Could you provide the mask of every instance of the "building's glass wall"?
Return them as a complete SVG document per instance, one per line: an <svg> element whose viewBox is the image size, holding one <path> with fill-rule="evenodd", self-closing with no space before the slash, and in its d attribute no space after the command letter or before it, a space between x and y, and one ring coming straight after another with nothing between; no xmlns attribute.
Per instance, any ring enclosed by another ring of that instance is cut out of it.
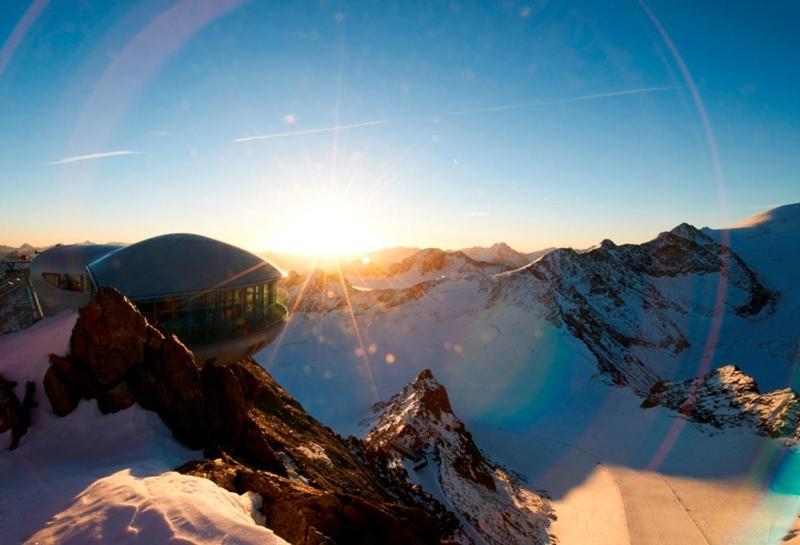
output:
<svg viewBox="0 0 800 545"><path fill-rule="evenodd" d="M277 285L273 282L241 288L224 289L205 292L186 297L141 301L135 301L136 305L151 323L160 325L190 346L199 346L244 336L259 331L284 320L286 316L286 308L276 301Z"/></svg>
<svg viewBox="0 0 800 545"><path fill-rule="evenodd" d="M50 272L43 272L42 277L49 283L59 288L70 291L89 293L92 291L92 284L89 276L81 274L73 274Z"/></svg>

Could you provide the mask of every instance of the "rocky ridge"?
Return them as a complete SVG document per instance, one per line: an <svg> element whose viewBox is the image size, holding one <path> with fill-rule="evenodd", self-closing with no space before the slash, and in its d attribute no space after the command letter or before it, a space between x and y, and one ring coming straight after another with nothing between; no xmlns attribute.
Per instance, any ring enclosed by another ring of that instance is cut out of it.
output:
<svg viewBox="0 0 800 545"><path fill-rule="evenodd" d="M676 356L690 346L689 341L680 324L681 318L692 315L710 316L723 311L750 318L768 310L774 302L774 294L762 284L753 271L737 255L688 224L682 224L646 243L619 245L605 239L597 249L581 253L568 249L555 250L523 269L493 278L492 304L521 297L536 301L550 311L550 319L565 326L593 352L600 369L617 383L628 385L641 394L646 394L659 378L642 359L641 353L650 349L664 350ZM705 307L681 293L676 283L688 275L706 277L713 275L727 286L725 301Z"/></svg>
<svg viewBox="0 0 800 545"><path fill-rule="evenodd" d="M441 544L440 521L426 511L426 505L404 504L388 490L342 438L315 420L256 363L247 359L228 366L208 365L198 369L191 352L175 336L167 336L150 325L127 299L111 288L101 288L92 302L81 310L72 334L70 353L64 356L53 355L44 380L45 389L54 413L67 416L82 399L96 399L101 412L116 412L136 403L158 414L178 440L193 448L203 448L208 459L185 464L179 471L211 479L224 488L239 493L256 492L264 499L261 509L267 527L295 545L370 544Z"/></svg>
<svg viewBox="0 0 800 545"><path fill-rule="evenodd" d="M694 422L705 424L717 429L742 427L766 436L786 439L795 445L800 439L800 396L790 388L761 393L755 380L733 365L727 365L696 378L678 382L659 382L654 385L641 407L647 408L659 405L672 409Z"/></svg>

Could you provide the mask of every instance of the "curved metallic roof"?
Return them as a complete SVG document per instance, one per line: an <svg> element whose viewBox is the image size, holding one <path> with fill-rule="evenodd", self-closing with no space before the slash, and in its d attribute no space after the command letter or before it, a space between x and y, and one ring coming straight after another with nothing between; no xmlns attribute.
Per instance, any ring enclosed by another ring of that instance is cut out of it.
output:
<svg viewBox="0 0 800 545"><path fill-rule="evenodd" d="M168 234L151 238L117 250L95 260L88 267L97 286L112 286L130 298L136 300L204 291L210 289L243 286L277 280L282 276L280 270L258 256L226 243L195 234Z"/></svg>
<svg viewBox="0 0 800 545"><path fill-rule="evenodd" d="M91 262L108 253L121 248L121 245L93 244L80 244L55 246L42 252L32 260L31 269L33 276L37 276L41 273L62 273L79 275L86 274L86 266Z"/></svg>

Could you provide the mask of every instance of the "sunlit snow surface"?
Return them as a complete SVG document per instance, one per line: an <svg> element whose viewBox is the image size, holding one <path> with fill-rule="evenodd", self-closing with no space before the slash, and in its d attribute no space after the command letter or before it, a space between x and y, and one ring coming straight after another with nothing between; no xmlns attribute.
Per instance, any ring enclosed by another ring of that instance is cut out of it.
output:
<svg viewBox="0 0 800 545"><path fill-rule="evenodd" d="M182 448L157 415L135 406L113 415L102 415L94 402L82 401L74 412L62 419L52 414L41 383L51 352L65 353L75 314L63 314L39 323L32 328L0 339L0 375L19 383L17 393L21 395L26 380L36 381L39 406L34 412L31 426L17 450L7 452L10 431L0 435L0 543L75 544L137 544L176 543L187 545L264 543L285 544L268 529L256 525L253 516L255 498L233 494L204 479L179 474L171 471L186 460L200 458L202 453Z"/></svg>
<svg viewBox="0 0 800 545"><path fill-rule="evenodd" d="M747 430L718 430L687 423L665 408L640 409L641 400L628 389L610 386L598 376L595 360L582 343L545 319L545 310L532 301L522 305L488 305L488 295L478 278L452 278L435 284L423 297L391 308L354 305L355 329L348 308L295 314L280 343L259 354L258 359L313 415L342 433L356 433L372 402L386 400L427 366L448 390L455 411L488 455L529 476L531 486L548 490L560 519L552 526L562 543L657 543L769 544L793 542L800 489L800 456L779 441L758 436ZM710 347L712 368L732 362L757 379L764 390L785 386L794 374L800 328L797 291L788 279L797 278L800 230L792 228L774 240L734 233L734 247L769 287L782 293L775 313L748 320L724 316L719 342ZM692 377L703 355L711 320L702 311L714 308L717 284L698 277L663 280L665 290L694 304L697 311L684 325L693 347L670 360L660 352L637 354L672 379ZM770 252L759 248L773 244Z"/></svg>

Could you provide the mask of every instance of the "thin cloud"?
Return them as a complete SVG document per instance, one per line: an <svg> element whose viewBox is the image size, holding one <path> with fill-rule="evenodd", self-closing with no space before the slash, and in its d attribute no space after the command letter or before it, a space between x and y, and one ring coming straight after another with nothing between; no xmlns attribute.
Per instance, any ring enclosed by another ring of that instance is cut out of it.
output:
<svg viewBox="0 0 800 545"><path fill-rule="evenodd" d="M469 217L484 217L489 215L489 212L483 211L472 211L467 213L468 218Z"/></svg>
<svg viewBox="0 0 800 545"><path fill-rule="evenodd" d="M524 109L536 107L569 103L621 96L669 91L679 89L675 86L663 86L661 87L647 87L600 93L596 93L546 101L540 101L472 109L447 112L436 114L431 117L449 117L483 113L499 112L503 111Z"/></svg>
<svg viewBox="0 0 800 545"><path fill-rule="evenodd" d="M61 165L84 161L100 159L117 156L134 155L143 154L139 151L129 150L115 150L117 151L102 152L84 155L74 156L68 157L58 160L46 163L48 165Z"/></svg>
<svg viewBox="0 0 800 545"><path fill-rule="evenodd" d="M234 142L245 142L259 140L273 139L287 137L321 133L336 132L343 130L359 128L387 124L391 122L388 120L377 120L368 122L335 126L297 131L277 133L268 134L245 137L235 139Z"/></svg>

